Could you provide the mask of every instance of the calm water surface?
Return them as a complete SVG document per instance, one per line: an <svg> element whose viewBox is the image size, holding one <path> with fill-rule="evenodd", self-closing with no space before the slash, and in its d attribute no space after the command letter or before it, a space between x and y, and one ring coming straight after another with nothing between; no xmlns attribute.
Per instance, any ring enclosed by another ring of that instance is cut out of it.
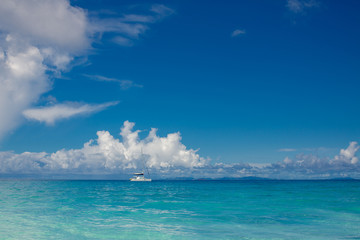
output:
<svg viewBox="0 0 360 240"><path fill-rule="evenodd" d="M0 181L0 239L360 239L360 181L155 181L148 183L120 181L14 181Z"/></svg>

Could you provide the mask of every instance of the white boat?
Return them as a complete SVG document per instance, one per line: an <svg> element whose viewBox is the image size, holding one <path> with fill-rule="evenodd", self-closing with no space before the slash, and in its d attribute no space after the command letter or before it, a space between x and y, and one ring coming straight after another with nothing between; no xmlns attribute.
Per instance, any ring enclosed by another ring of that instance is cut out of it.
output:
<svg viewBox="0 0 360 240"><path fill-rule="evenodd" d="M148 182L152 181L151 179L147 178L144 177L144 173L142 172L140 173L134 173L134 175L131 179L130 177L130 181L135 181L144 182Z"/></svg>

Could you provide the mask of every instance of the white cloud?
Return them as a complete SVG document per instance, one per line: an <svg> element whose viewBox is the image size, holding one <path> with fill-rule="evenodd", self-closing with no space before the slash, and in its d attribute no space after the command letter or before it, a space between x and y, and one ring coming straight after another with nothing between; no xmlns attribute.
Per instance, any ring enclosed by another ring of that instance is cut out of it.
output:
<svg viewBox="0 0 360 240"><path fill-rule="evenodd" d="M351 141L347 149L341 149L340 154L340 155L335 157L336 160L343 160L351 163L354 164L358 163L358 159L355 155L356 153L360 148L360 147L357 142L353 141L352 143Z"/></svg>
<svg viewBox="0 0 360 240"><path fill-rule="evenodd" d="M2 0L0 6L0 27L1 31L12 33L16 38L25 38L30 44L40 46L55 46L64 51L80 51L90 46L90 42L87 36L87 19L85 11L83 9L71 6L68 0L59 0L55 1L49 0Z"/></svg>
<svg viewBox="0 0 360 240"><path fill-rule="evenodd" d="M245 30L243 30L237 29L233 31L231 35L233 37L240 35L242 35L246 33Z"/></svg>
<svg viewBox="0 0 360 240"><path fill-rule="evenodd" d="M305 11L305 9L310 8L316 7L320 4L317 1L313 0L287 0L287 5L286 5L288 9L292 12L297 13L301 13Z"/></svg>
<svg viewBox="0 0 360 240"><path fill-rule="evenodd" d="M3 45L5 45L5 54L0 60L0 112L1 116L0 121L0 139L8 132L15 128L21 121L21 112L32 104L36 102L40 95L48 91L51 87L51 83L46 76L45 72L47 68L43 63L43 57L39 49L26 43L22 44L8 36Z"/></svg>
<svg viewBox="0 0 360 240"><path fill-rule="evenodd" d="M106 32L112 32L116 35L114 41L123 46L132 46L135 40L148 29L150 23L158 21L171 14L172 10L162 5L155 5L148 9L148 14L143 16L130 14L119 17L97 19L89 15L86 10L71 5L69 0L2 0L0 6L0 115L0 140L6 134L11 131L23 121L23 112L35 105L40 97L52 88L52 76L58 76L64 71L68 71L70 64L75 58L86 55L91 47L92 42L99 39ZM141 87L128 80L119 83L122 88ZM28 110L28 116L34 116L34 111ZM40 118L49 124L52 120ZM40 112L45 113L44 108Z"/></svg>
<svg viewBox="0 0 360 240"><path fill-rule="evenodd" d="M118 102L112 102L101 104L82 104L70 102L65 104L58 104L50 106L35 108L25 110L23 113L26 118L30 120L34 120L45 123L49 125L53 125L56 121L70 118L75 116L92 114L103 110L111 106L118 104Z"/></svg>

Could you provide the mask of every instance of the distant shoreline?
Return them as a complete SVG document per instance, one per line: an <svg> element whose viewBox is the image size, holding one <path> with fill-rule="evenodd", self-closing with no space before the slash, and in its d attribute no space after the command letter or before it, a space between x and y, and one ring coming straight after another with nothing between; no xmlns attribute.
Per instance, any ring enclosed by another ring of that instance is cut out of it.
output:
<svg viewBox="0 0 360 240"><path fill-rule="evenodd" d="M360 181L360 179L352 178L337 178L315 179L281 179L269 178L247 177L241 178L213 178L215 179L209 178L188 178L158 179L152 179L157 182L164 181L195 181L199 182L204 181L212 181L217 182L224 181L222 182L231 181L288 181ZM8 176L0 176L0 181L127 181L131 182L127 179L105 178L60 178L53 177L53 178L48 177L48 178L44 177L44 178L39 177L21 176L12 177Z"/></svg>

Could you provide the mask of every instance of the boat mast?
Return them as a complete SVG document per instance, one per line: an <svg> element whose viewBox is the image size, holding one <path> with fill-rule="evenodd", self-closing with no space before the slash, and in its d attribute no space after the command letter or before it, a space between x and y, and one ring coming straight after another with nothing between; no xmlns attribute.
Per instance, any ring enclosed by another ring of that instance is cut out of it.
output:
<svg viewBox="0 0 360 240"><path fill-rule="evenodd" d="M144 169L146 169L148 176L150 179L150 174L148 169L145 163L145 161L143 157L143 149L141 146L141 155L143 167L143 174L145 172Z"/></svg>

